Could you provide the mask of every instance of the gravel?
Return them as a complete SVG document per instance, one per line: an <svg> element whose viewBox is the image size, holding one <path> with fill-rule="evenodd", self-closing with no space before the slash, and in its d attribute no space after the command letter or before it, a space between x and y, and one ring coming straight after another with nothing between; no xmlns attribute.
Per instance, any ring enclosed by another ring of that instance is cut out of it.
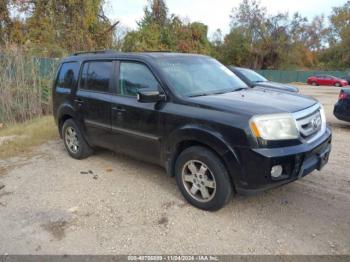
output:
<svg viewBox="0 0 350 262"><path fill-rule="evenodd" d="M176 186L174 178L166 176L164 170L158 167L106 151L100 151L88 159L80 161L70 158L66 152L61 141L50 141L34 150L31 154L0 160L0 184L7 186L0 191L0 254L182 254L350 254L350 163L349 158L350 124L336 120L332 115L333 106L337 99L339 88L301 86L302 93L315 95L325 106L329 121L333 128L333 151L328 165L320 172L315 172L297 182L253 196L237 196L223 209L214 213L199 210L186 203Z"/></svg>

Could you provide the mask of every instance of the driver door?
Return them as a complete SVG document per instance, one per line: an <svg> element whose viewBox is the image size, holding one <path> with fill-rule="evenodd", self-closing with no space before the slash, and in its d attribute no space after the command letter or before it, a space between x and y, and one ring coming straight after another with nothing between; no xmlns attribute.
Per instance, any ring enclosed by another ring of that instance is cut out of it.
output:
<svg viewBox="0 0 350 262"><path fill-rule="evenodd" d="M146 88L159 90L159 83L150 70L145 64L137 62L122 61L117 64L118 70L117 93L113 96L112 103L112 131L114 138L116 151L122 151L130 155L155 163L160 163L160 148L161 138L160 117L161 112L156 103L140 103L137 99L137 91L142 88Z"/></svg>

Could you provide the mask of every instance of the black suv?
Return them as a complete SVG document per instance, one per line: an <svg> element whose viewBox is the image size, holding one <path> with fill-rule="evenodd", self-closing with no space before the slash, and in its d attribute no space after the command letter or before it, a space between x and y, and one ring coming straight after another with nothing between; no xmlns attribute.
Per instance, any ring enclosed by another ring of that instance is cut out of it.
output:
<svg viewBox="0 0 350 262"><path fill-rule="evenodd" d="M314 99L295 94L264 89L251 89L228 69L213 58L201 55L166 53L119 53L107 51L103 52L78 53L64 59L60 64L53 89L53 112L61 136L68 152L73 158L82 159L91 155L95 147L101 147L131 155L164 166L168 175L175 176L179 188L186 199L196 207L207 210L216 210L224 206L229 200L232 194L237 192L248 193L267 189L294 181L308 174L316 169L320 170L327 162L331 147L331 130L327 127L323 107Z"/></svg>

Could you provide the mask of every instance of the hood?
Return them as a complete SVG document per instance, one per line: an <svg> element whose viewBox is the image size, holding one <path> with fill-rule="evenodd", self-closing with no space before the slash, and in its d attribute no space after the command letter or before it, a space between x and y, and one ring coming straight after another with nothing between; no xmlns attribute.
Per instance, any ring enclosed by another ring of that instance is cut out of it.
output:
<svg viewBox="0 0 350 262"><path fill-rule="evenodd" d="M260 82L256 84L255 83L255 87L262 87L267 88L274 89L282 91L293 92L298 93L299 91L300 90L296 87L288 85L275 82L268 81L266 82Z"/></svg>
<svg viewBox="0 0 350 262"><path fill-rule="evenodd" d="M189 98L189 101L200 106L231 113L252 115L261 114L288 113L293 113L310 107L317 103L317 100L310 97L307 97L293 93L275 91L270 89L262 89L248 88L242 90L223 94L215 95L202 96Z"/></svg>

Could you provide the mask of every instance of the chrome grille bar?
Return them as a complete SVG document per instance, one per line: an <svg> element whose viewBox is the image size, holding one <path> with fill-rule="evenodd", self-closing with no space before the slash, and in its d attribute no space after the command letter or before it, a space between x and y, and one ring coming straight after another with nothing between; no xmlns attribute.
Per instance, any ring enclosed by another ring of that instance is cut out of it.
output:
<svg viewBox="0 0 350 262"><path fill-rule="evenodd" d="M296 121L297 126L299 130L301 139L308 143L315 141L319 137L325 133L326 129L326 120L324 114L323 107L318 103L313 106L304 110L293 113L293 115Z"/></svg>

